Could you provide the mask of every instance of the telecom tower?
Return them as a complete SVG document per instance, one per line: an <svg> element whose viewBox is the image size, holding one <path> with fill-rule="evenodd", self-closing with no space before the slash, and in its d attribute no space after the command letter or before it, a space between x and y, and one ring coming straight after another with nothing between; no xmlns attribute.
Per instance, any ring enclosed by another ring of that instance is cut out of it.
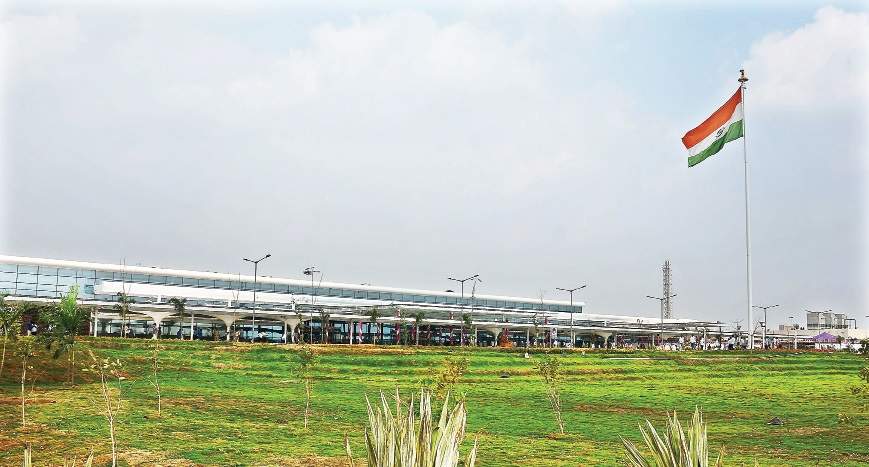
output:
<svg viewBox="0 0 869 467"><path fill-rule="evenodd" d="M668 319L672 318L672 314L671 297L672 293L671 288L672 284L671 279L671 268L669 260L665 260L663 267L663 295L664 299L663 303L664 311L663 310L664 319Z"/></svg>

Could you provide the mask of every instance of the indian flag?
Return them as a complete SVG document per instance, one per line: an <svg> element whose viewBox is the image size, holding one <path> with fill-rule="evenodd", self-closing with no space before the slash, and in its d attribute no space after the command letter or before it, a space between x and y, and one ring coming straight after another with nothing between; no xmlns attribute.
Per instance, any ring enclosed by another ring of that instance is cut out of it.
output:
<svg viewBox="0 0 869 467"><path fill-rule="evenodd" d="M688 163L689 167L698 164L707 158L719 152L725 144L744 136L742 90L740 86L730 99L701 124L689 131L682 137L682 141L689 153Z"/></svg>

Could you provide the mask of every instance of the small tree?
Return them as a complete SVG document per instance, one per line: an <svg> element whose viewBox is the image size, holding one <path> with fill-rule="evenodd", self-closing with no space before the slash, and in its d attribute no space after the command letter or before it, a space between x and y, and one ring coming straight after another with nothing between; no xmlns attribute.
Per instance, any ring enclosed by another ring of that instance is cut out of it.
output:
<svg viewBox="0 0 869 467"><path fill-rule="evenodd" d="M25 385L26 385L28 369L29 370L33 368L30 364L30 360L35 354L35 346L34 339L28 336L19 340L16 352L21 361L22 368L20 380L21 412L21 418L22 428L26 427L25 409L26 401Z"/></svg>
<svg viewBox="0 0 869 467"><path fill-rule="evenodd" d="M304 335L304 321L301 311L296 311L295 313L299 321L297 328L299 339L298 344L305 344Z"/></svg>
<svg viewBox="0 0 869 467"><path fill-rule="evenodd" d="M462 314L461 339L461 343L467 343L469 346L471 343L471 336L468 336L467 342L465 342L465 329L471 330L473 327L473 323L472 316L467 313Z"/></svg>
<svg viewBox="0 0 869 467"><path fill-rule="evenodd" d="M75 385L75 361L76 339L79 331L88 320L90 315L90 309L78 305L78 286L72 286L57 306L49 311L45 317L48 325L48 331L40 336L49 351L54 348L52 358L57 359L65 352L68 356L68 377L71 384Z"/></svg>
<svg viewBox="0 0 869 467"><path fill-rule="evenodd" d="M368 311L367 315L370 319L371 323L375 325L375 331L373 334L373 345L376 345L377 341L377 335L378 319L382 317L378 308L374 307Z"/></svg>
<svg viewBox="0 0 869 467"><path fill-rule="evenodd" d="M455 386L467 371L469 366L469 360L465 357L448 357L443 361L443 365L438 372L433 391L436 397L440 399L445 398L448 393L453 392Z"/></svg>
<svg viewBox="0 0 869 467"><path fill-rule="evenodd" d="M6 350L8 341L16 339L21 329L21 320L22 312L21 307L5 303L5 294L0 294L0 333L3 339L2 350L2 357L0 357L0 375L1 377L5 364Z"/></svg>
<svg viewBox="0 0 869 467"><path fill-rule="evenodd" d="M321 327L320 338L321 336L321 343L328 344L329 338L328 328L329 324L330 316L325 308L321 308L319 312Z"/></svg>
<svg viewBox="0 0 869 467"><path fill-rule="evenodd" d="M532 319L532 323L534 332L534 345L536 346L537 343L539 339L539 326L540 322L537 314L534 314ZM530 346L530 344L526 343L526 345Z"/></svg>
<svg viewBox="0 0 869 467"><path fill-rule="evenodd" d="M108 424L111 443L112 455L112 467L117 467L117 451L115 431L115 417L120 409L122 397L122 391L121 382L125 379L122 372L122 366L119 359L112 360L108 358L98 359L94 353L89 350L88 352L92 362L90 366L87 370L97 374L100 379L100 384L101 392L105 406L104 415ZM112 395L111 384L110 379L115 379L117 382L117 396Z"/></svg>
<svg viewBox="0 0 869 467"><path fill-rule="evenodd" d="M562 375L559 357L552 355L545 355L539 360L536 368L540 376L543 378L549 402L561 434L564 434L564 427L560 397L560 386Z"/></svg>
<svg viewBox="0 0 869 467"><path fill-rule="evenodd" d="M413 316L415 328L414 335L415 333L415 345L419 347L419 338L420 328L421 324L425 317L425 313L420 311L421 312L416 312Z"/></svg>
<svg viewBox="0 0 869 467"><path fill-rule="evenodd" d="M394 341L396 345L406 345L409 337L409 329L406 318L399 318L398 322L394 324Z"/></svg>
<svg viewBox="0 0 869 467"><path fill-rule="evenodd" d="M860 384L851 388L852 394L857 397L858 401L862 403L864 414L869 406L869 366L865 366L859 371ZM842 418L841 414L839 418Z"/></svg>
<svg viewBox="0 0 869 467"><path fill-rule="evenodd" d="M305 396L304 428L307 429L311 401L313 388L313 373L317 358L317 355L312 347L305 346L301 346L296 354L298 375L304 384Z"/></svg>
<svg viewBox="0 0 869 467"><path fill-rule="evenodd" d="M169 299L168 303L173 306L174 310L179 316L179 328L181 328L186 311L186 299L184 298L173 297ZM191 339L192 337L192 326L191 328ZM183 338L183 331L182 333L182 340Z"/></svg>
<svg viewBox="0 0 869 467"><path fill-rule="evenodd" d="M152 374L149 380L154 387L156 392L157 400L158 417L162 416L162 411L161 390L158 377L159 373L159 352L161 349L159 342L155 339L152 356Z"/></svg>
<svg viewBox="0 0 869 467"><path fill-rule="evenodd" d="M123 292L117 292L117 299L114 308L118 313L121 319L121 333L122 337L126 337L126 320L130 310L130 306L133 302L133 299Z"/></svg>

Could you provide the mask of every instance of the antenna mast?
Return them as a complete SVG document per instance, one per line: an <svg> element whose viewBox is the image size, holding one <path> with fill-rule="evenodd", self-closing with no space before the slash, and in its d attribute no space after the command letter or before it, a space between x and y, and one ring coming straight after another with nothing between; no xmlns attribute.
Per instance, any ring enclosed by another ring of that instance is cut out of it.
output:
<svg viewBox="0 0 869 467"><path fill-rule="evenodd" d="M664 306L663 315L664 319L671 319L672 317L671 293L672 283L671 268L669 260L665 260L663 267L663 295L664 299L663 308Z"/></svg>

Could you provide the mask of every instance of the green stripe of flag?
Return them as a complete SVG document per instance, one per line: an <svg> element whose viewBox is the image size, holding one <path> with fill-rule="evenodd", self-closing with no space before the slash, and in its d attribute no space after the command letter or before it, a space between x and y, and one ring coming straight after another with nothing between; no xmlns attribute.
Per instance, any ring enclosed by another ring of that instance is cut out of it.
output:
<svg viewBox="0 0 869 467"><path fill-rule="evenodd" d="M716 140L707 148L693 156L690 156L688 160L688 166L691 167L701 162L707 158L719 152L727 142L733 141L743 136L743 121L739 120L731 124L728 128L727 132L720 138Z"/></svg>

